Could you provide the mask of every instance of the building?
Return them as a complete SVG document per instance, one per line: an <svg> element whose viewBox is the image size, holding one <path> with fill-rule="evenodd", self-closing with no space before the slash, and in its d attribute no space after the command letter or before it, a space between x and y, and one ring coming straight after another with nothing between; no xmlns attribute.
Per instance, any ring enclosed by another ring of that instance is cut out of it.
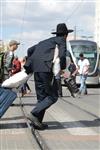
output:
<svg viewBox="0 0 100 150"><path fill-rule="evenodd" d="M0 52L4 51L4 43L1 39L0 42Z"/></svg>
<svg viewBox="0 0 100 150"><path fill-rule="evenodd" d="M95 26L94 39L97 43L100 48L100 1L98 0L96 0L95 5Z"/></svg>

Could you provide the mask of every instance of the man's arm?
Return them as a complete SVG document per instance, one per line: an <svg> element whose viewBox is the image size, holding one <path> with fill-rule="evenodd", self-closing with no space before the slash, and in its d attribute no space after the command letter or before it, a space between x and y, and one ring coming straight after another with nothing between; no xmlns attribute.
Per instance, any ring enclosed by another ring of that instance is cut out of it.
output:
<svg viewBox="0 0 100 150"><path fill-rule="evenodd" d="M65 41L64 37L58 37L56 41L57 45L58 45L59 51L60 62L61 70L65 69L66 67L66 39Z"/></svg>
<svg viewBox="0 0 100 150"><path fill-rule="evenodd" d="M36 48L36 45L35 45L31 47L27 50L27 55L28 57L26 62L24 66L23 66L26 71L27 74L32 73L33 73L32 66L32 61L31 57L34 52Z"/></svg>

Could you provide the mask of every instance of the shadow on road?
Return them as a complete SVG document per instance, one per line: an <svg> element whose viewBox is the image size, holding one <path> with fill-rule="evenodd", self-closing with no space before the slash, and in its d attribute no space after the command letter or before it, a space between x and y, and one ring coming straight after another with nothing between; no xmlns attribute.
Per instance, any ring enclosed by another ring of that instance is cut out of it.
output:
<svg viewBox="0 0 100 150"><path fill-rule="evenodd" d="M71 128L75 128L82 127L80 128L95 127L99 127L100 125L100 118L90 121L86 120L75 121L67 122L56 122L58 121L44 122L48 124L49 128L46 130L53 130L64 129ZM20 128L27 128L27 124L24 122L20 123L1 123L0 126L0 131L1 129L5 129ZM9 118L9 120L15 120L19 118L12 117L14 118ZM4 117L2 120L8 120L8 118L5 119ZM21 116L22 117L18 119L20 119L23 117Z"/></svg>
<svg viewBox="0 0 100 150"><path fill-rule="evenodd" d="M80 128L93 127L99 127L100 125L100 118L96 119L92 121L82 120L78 121L66 122L46 122L49 126L48 130L62 129L69 128L75 128L82 127Z"/></svg>

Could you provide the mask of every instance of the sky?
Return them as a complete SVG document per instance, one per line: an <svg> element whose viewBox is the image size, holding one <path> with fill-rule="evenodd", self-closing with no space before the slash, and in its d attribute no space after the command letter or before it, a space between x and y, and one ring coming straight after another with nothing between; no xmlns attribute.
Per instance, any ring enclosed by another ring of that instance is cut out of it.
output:
<svg viewBox="0 0 100 150"><path fill-rule="evenodd" d="M51 32L56 30L56 25L59 23L66 23L66 24L69 29L74 29L76 26L76 35L79 36L94 36L95 20L95 0L0 0L0 40L7 41L7 42L13 39L16 40L20 41L20 45L16 53L19 56L25 56L28 48L37 43L40 41L53 36ZM70 33L69 37L74 37L74 33Z"/></svg>

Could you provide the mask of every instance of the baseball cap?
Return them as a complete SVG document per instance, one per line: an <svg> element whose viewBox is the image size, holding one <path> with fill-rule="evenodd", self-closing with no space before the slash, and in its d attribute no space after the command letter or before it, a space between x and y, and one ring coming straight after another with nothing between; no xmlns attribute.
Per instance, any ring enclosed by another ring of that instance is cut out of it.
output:
<svg viewBox="0 0 100 150"><path fill-rule="evenodd" d="M20 43L15 40L11 40L9 43L9 46L16 45L20 45Z"/></svg>

